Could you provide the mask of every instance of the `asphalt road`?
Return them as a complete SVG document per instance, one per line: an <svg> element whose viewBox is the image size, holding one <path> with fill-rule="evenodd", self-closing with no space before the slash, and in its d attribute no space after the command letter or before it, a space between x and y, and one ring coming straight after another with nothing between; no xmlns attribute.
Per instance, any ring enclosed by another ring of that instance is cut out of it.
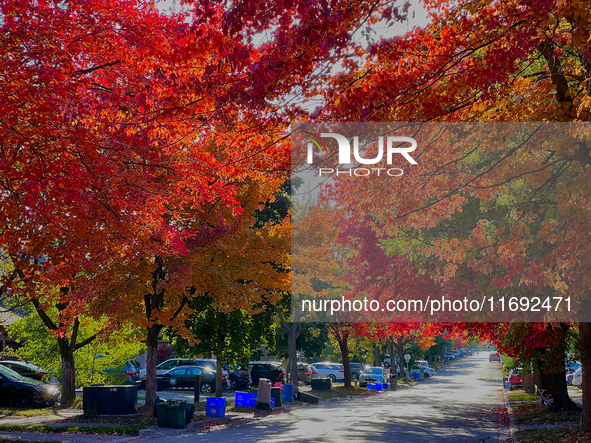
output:
<svg viewBox="0 0 591 443"><path fill-rule="evenodd" d="M413 387L374 396L297 409L287 414L280 414L249 422L222 426L204 431L189 431L169 437L143 438L142 441L163 443L182 442L221 442L230 441L234 443L273 442L401 442L408 443L457 442L505 442L508 438L507 417L502 395L502 377L499 363L488 363L488 353L482 353L478 356L468 357L453 363L438 373L437 377Z"/></svg>

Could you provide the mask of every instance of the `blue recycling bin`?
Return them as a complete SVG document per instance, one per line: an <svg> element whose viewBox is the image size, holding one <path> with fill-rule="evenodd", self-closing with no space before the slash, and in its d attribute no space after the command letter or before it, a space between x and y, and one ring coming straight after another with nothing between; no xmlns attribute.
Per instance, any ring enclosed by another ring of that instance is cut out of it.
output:
<svg viewBox="0 0 591 443"><path fill-rule="evenodd" d="M293 401L294 393L293 384L286 384L283 386L282 401L285 402L289 402Z"/></svg>

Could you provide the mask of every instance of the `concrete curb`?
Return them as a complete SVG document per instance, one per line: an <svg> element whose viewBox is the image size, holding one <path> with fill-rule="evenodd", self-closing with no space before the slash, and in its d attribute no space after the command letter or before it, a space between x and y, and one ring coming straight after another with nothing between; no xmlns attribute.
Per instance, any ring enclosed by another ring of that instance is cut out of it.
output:
<svg viewBox="0 0 591 443"><path fill-rule="evenodd" d="M218 418L214 417L203 420L192 421L187 424L184 428L175 429L163 427L159 427L155 426L146 428L139 431L139 437L168 436L178 434L183 432L189 430L195 429L208 424L214 423L227 424L234 420L241 419L243 417L228 417Z"/></svg>
<svg viewBox="0 0 591 443"><path fill-rule="evenodd" d="M514 443L519 443L519 441L516 436L516 433L518 429L514 421L514 415L511 406L504 388L503 389L503 397L504 401L507 411L509 419L509 429L511 438L513 442Z"/></svg>

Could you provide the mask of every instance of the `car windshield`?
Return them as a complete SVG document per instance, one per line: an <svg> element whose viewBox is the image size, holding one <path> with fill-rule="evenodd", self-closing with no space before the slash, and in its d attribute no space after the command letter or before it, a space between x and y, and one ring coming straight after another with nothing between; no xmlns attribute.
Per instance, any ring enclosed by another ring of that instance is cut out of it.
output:
<svg viewBox="0 0 591 443"><path fill-rule="evenodd" d="M383 369L381 368L373 367L375 368L370 368L363 372L374 374L383 374Z"/></svg>
<svg viewBox="0 0 591 443"><path fill-rule="evenodd" d="M2 375L7 379L13 381L22 381L23 377L19 374L3 365L0 365L0 374Z"/></svg>

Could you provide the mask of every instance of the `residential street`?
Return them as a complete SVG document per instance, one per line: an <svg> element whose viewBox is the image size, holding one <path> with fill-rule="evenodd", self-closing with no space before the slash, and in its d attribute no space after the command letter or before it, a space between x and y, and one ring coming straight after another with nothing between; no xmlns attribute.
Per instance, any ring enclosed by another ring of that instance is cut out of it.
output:
<svg viewBox="0 0 591 443"><path fill-rule="evenodd" d="M509 434L506 426L499 422L504 407L502 395L502 378L499 363L488 363L488 353L482 353L451 364L434 379L414 387L367 398L355 399L299 409L287 414L281 414L243 425L226 427L217 431L188 433L182 437L176 436L169 438L149 439L145 441L164 442L182 441L191 442L291 442L295 441L316 442L403 442L407 443L448 442L487 442L506 441Z"/></svg>
<svg viewBox="0 0 591 443"><path fill-rule="evenodd" d="M449 364L445 370L440 371L435 379L393 392L386 392L379 395L300 408L288 413L274 415L259 419L211 428L206 431L193 430L168 436L146 438L110 437L56 434L49 436L51 440L73 441L124 441L137 440L162 443L185 442L291 442L295 441L316 442L399 442L412 443L443 442L484 442L489 443L506 441L509 434L507 426L501 422L505 418L500 365L495 362L489 364L486 352ZM22 439L39 440L39 435L17 433ZM0 439L16 439L17 434L0 432Z"/></svg>

